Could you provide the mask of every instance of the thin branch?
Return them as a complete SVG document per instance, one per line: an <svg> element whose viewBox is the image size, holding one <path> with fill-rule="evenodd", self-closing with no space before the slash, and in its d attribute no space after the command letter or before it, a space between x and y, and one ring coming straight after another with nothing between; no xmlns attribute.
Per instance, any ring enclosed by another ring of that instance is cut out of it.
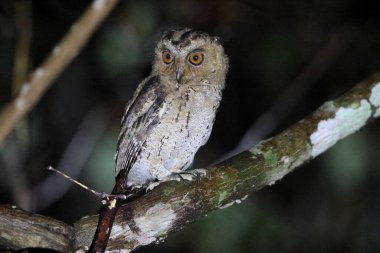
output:
<svg viewBox="0 0 380 253"><path fill-rule="evenodd" d="M23 83L27 80L27 75L29 71L29 63L30 49L33 32L32 5L31 1L14 1L13 5L15 16L15 21L17 32L15 44L12 83L12 97L16 96L19 92ZM8 144L7 150L3 151L9 155L14 155L18 157L12 160L8 159L3 159L8 165L3 167L11 179L9 182L11 186L13 198L17 205L27 210L30 210L31 203L30 192L30 188L26 173L22 168L25 155L24 151L28 149L29 146L28 125L26 120L21 120L15 130L15 138L20 145L11 147ZM2 156L10 158L6 154Z"/></svg>
<svg viewBox="0 0 380 253"><path fill-rule="evenodd" d="M15 46L15 51L14 60L12 93L13 95L17 95L21 87L22 83L24 83L26 79L29 68L29 56L31 40L32 40L33 27L32 25L33 21L31 13L32 13L32 3L29 1L14 1L15 21L18 31Z"/></svg>
<svg viewBox="0 0 380 253"><path fill-rule="evenodd" d="M124 200L128 197L126 195L122 194L116 194L118 195L103 193L105 192L98 192L91 188L90 188L77 180L74 179L68 175L58 170L57 170L51 166L50 166L46 169L52 171L58 174L75 184L83 189L88 190L86 191L90 192L101 199L104 200L111 198L117 198L123 200Z"/></svg>
<svg viewBox="0 0 380 253"><path fill-rule="evenodd" d="M50 54L39 67L30 74L27 82L23 84L17 97L4 107L0 113L0 143L2 143L7 136L15 127L20 120L30 111L43 95L62 71L76 56L102 21L113 8L119 0L94 0L90 7L84 12L77 22L73 24L68 32L58 44L54 48Z"/></svg>
<svg viewBox="0 0 380 253"><path fill-rule="evenodd" d="M214 210L228 207L236 203L240 203L251 193L259 190L268 185L272 185L299 166L321 154L340 140L357 131L370 121L380 116L380 71L368 79L360 83L351 90L337 99L325 103L312 114L281 133L260 143L254 147L210 168L206 176L193 181L176 181L166 182L160 185L152 191L121 207L116 217L106 252L130 252L142 246L163 241L171 231L178 231L203 216ZM49 224L54 221L50 218L38 223L33 220L35 215L24 213L25 216L30 216L32 221L20 233L7 234L6 231L15 230L18 225L18 216L5 217L14 221L3 223L3 206L0 210L0 244L13 249L18 249L24 247L36 247L36 244L21 239L36 236L31 231L42 224L47 224L46 233L50 233ZM90 244L97 224L98 216L92 215L81 219L74 224L74 231L68 232L67 237L74 240L66 241L67 245L58 245L71 248L67 252L85 252ZM41 240L40 247L61 250L56 243L52 243L47 246L47 240ZM13 212L8 207L7 212ZM56 228L67 227L61 225Z"/></svg>

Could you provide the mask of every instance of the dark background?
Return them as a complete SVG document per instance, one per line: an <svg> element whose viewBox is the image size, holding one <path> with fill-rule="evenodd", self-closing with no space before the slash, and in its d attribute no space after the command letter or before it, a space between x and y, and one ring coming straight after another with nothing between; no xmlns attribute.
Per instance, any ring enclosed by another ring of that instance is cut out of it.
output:
<svg viewBox="0 0 380 253"><path fill-rule="evenodd" d="M238 151L283 130L312 112L325 101L335 98L380 68L380 9L376 1L334 0L328 1L280 0L162 1L121 1L76 59L66 69L37 105L0 148L0 203L17 205L27 210L50 216L71 224L85 215L95 214L100 204L97 198L64 179L45 170L51 164L97 190L109 192L112 188L114 172L113 156L123 108L139 82L149 74L154 45L165 29L182 26L195 28L220 37L232 65L227 78L227 86L210 141L197 155L195 166L206 166L225 157L239 145ZM135 252L194 252L198 253L267 252L380 252L380 122L377 120L333 147L329 151L285 177L282 181L253 194L241 204L215 212L181 232L170 234L165 243L142 248ZM91 1L0 1L0 107L12 98L15 45L21 28L16 21L16 14L30 21L31 42L28 60L30 69L36 68ZM15 3L27 8L16 8ZM252 133L245 135L250 128Z"/></svg>

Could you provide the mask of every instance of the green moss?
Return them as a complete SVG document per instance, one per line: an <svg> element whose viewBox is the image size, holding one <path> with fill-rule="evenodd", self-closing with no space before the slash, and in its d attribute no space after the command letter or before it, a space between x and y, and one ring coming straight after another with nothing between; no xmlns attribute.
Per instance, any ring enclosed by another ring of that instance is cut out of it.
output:
<svg viewBox="0 0 380 253"><path fill-rule="evenodd" d="M266 151L263 155L265 160L266 165L270 166L271 167L276 167L278 164L278 157L276 153L275 154L272 150L268 150L270 151Z"/></svg>
<svg viewBox="0 0 380 253"><path fill-rule="evenodd" d="M175 187L166 187L163 192L165 196L171 196L175 191Z"/></svg>
<svg viewBox="0 0 380 253"><path fill-rule="evenodd" d="M334 106L338 107L336 108L342 107L346 108L357 109L361 104L359 100L352 100L352 98L347 99L343 98L339 99L336 99L334 102Z"/></svg>
<svg viewBox="0 0 380 253"><path fill-rule="evenodd" d="M221 191L223 192L219 192L218 199L218 205L222 203L226 198L228 194L228 192L226 191Z"/></svg>
<svg viewBox="0 0 380 253"><path fill-rule="evenodd" d="M167 237L167 233L165 232L161 232L157 234L155 235L157 236L155 236L157 240L163 240Z"/></svg>

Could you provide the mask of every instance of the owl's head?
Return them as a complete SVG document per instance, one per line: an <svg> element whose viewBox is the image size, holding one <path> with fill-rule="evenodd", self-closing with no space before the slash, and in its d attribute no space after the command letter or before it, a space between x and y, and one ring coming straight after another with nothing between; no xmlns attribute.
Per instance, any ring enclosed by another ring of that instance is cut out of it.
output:
<svg viewBox="0 0 380 253"><path fill-rule="evenodd" d="M192 85L197 83L207 85L217 85L224 86L225 77L228 69L228 57L225 55L224 50L217 37L212 37L207 34L185 28L165 32L156 47L153 65L153 72L163 78L166 78L178 85Z"/></svg>

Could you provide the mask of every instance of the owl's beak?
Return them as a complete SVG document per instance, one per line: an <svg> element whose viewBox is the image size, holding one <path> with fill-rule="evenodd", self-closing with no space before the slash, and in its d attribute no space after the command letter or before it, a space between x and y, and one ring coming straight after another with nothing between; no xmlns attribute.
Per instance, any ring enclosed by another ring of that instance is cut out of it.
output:
<svg viewBox="0 0 380 253"><path fill-rule="evenodd" d="M176 71L176 79L178 83L180 83L183 75L183 70L180 68L179 67Z"/></svg>

